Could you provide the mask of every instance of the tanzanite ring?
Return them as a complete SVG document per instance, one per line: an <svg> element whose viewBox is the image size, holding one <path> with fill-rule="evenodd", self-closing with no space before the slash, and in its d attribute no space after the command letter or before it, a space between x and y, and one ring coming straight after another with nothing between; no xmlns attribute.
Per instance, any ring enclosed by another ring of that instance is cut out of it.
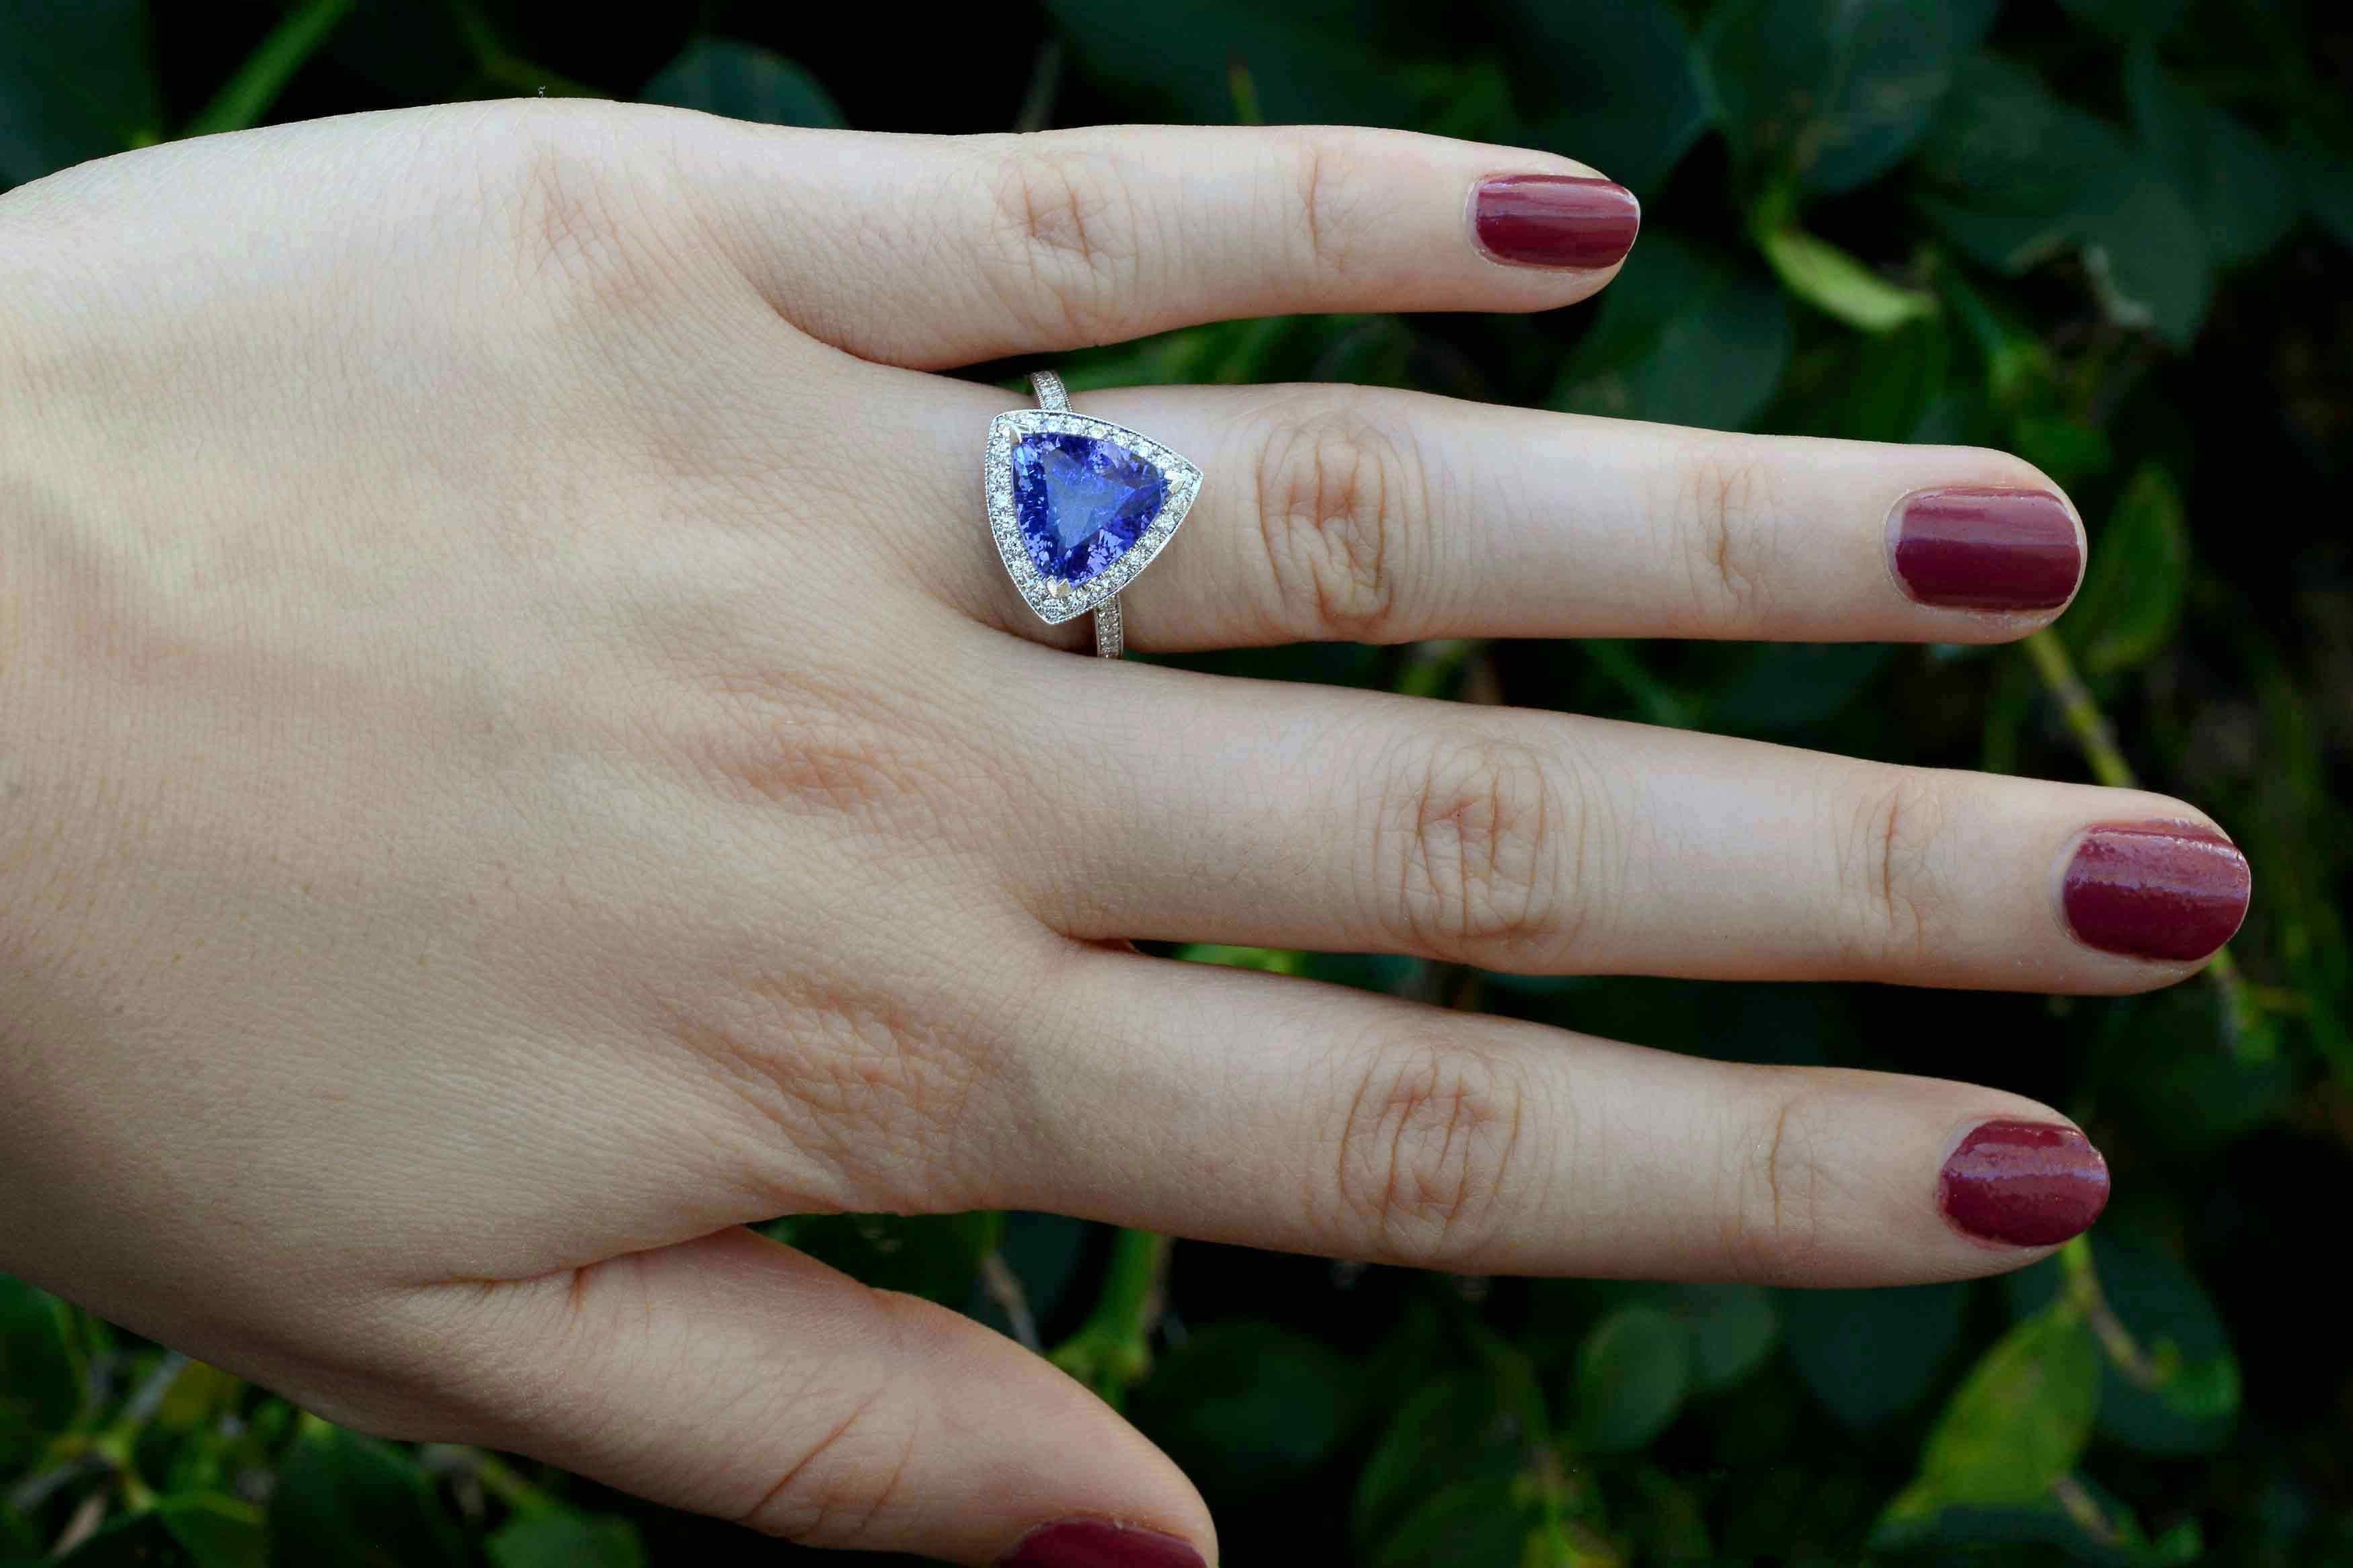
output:
<svg viewBox="0 0 2353 1568"><path fill-rule="evenodd" d="M1165 547L1190 508L1203 477L1197 465L1135 431L1070 411L1063 384L1054 373L1039 372L1030 377L1039 407L999 414L989 426L983 478L992 533L1007 571L1029 608L1050 626L1093 611L1097 654L1116 659L1124 647L1119 594Z"/></svg>

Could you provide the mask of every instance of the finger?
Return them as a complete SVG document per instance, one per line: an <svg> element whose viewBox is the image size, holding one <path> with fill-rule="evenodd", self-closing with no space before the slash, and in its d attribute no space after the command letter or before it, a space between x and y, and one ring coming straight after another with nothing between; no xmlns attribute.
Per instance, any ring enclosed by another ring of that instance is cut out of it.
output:
<svg viewBox="0 0 2353 1568"><path fill-rule="evenodd" d="M953 138L811 132L708 121L679 140L682 167L701 195L712 230L786 320L821 340L876 362L924 369L1123 340L1204 321L1307 311L1544 310L1581 299L1601 287L1633 242L1640 212L1632 195L1585 166L1551 154L1390 131L1347 128L1122 127Z"/></svg>
<svg viewBox="0 0 2353 1568"><path fill-rule="evenodd" d="M1847 1070L1730 1065L1250 972L1087 950L1057 975L1057 1016L1072 1021L1070 1035L1037 1043L1052 1068L1022 1077L1021 1144L1004 1198L1208 1239L1463 1272L1748 1280L1810 1287L1883 1285L1975 1277L2021 1266L2092 1223L2107 1197L2105 1164L2066 1118L2015 1095L1942 1080ZM1111 1108L1150 1106L1149 1120L1118 1116Z"/></svg>
<svg viewBox="0 0 2353 1568"><path fill-rule="evenodd" d="M2055 617L2077 587L2085 557L2081 522L2059 488L2021 458L1987 449L1729 434L1494 406L1387 389L1294 385L1246 389L1140 388L1081 395L1079 410L1143 432L1197 462L1206 478L1176 538L1123 595L1130 643L1145 649L1188 649L1315 640L1395 642L1447 637L1646 637L1987 643L2016 638ZM1069 647L1071 633L1043 626L1011 590L979 517L976 457L989 414L1008 403L1002 392L955 389L908 415L907 443L928 453L924 507L975 521L915 540L930 581L968 614Z"/></svg>
<svg viewBox="0 0 2353 1568"><path fill-rule="evenodd" d="M1757 742L1599 720L1105 665L1042 652L1028 658L1036 700L1017 706L1011 754L1038 771L1038 797L1053 801L1054 856L1026 856L1045 915L1075 936L1214 941L1328 951L1404 952L1508 971L1892 981L1913 984L2116 994L2173 983L2223 943L2243 918L2250 890L2246 859L2192 806L2147 793L1862 762Z"/></svg>
<svg viewBox="0 0 2353 1568"><path fill-rule="evenodd" d="M1052 1568L1066 1563L1133 1563L1136 1568L1198 1568L1216 1554L1212 1527L1198 1496L1168 1460L1103 1404L1051 1365L966 1318L918 1299L874 1290L748 1230L736 1230L538 1279L490 1286L441 1286L423 1309L441 1320L452 1364L476 1368L464 1387L481 1441L563 1466L636 1494L818 1546L909 1552L959 1563ZM1128 1553L1084 1556L1111 1537Z"/></svg>

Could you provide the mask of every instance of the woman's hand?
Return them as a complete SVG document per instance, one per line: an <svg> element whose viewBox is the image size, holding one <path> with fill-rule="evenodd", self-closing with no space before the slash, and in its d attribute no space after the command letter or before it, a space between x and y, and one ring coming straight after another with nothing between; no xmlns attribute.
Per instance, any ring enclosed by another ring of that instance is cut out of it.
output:
<svg viewBox="0 0 2353 1568"><path fill-rule="evenodd" d="M0 204L0 1265L363 1428L514 1447L650 1496L814 1542L1037 1563L1180 1563L1215 1553L1202 1505L1166 1459L1060 1372L954 1313L868 1289L739 1226L786 1212L1035 1207L1230 1242L1456 1269L1874 1284L1984 1274L2028 1263L2097 1213L2105 1173L2063 1117L2000 1090L1885 1075L1724 1065L1278 978L1138 957L1129 937L1417 953L1496 968L2120 993L2176 982L2236 927L2246 868L2193 807L2148 795L1886 766L1684 732L1098 662L1028 615L995 558L979 493L982 437L1008 395L924 373L1241 315L1314 310L1546 310L1598 290L1633 231L1628 197L1554 157L1379 132L1116 130L956 140L783 132L669 111L525 101L353 118L168 146L68 171ZM2000 452L1723 436L1316 385L1101 393L1078 405L1163 439L1207 471L1194 515L1125 602L1143 648L1483 636L2001 641L2049 621L2081 574L2081 530L2043 476Z"/></svg>

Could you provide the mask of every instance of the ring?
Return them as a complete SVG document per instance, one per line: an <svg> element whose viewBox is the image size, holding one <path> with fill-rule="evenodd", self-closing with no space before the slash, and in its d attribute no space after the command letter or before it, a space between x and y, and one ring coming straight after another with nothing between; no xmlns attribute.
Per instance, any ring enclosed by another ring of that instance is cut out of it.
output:
<svg viewBox="0 0 2353 1568"><path fill-rule="evenodd" d="M1164 548L1190 509L1203 476L1197 465L1138 432L1070 410L1063 382L1052 372L1038 372L1029 378L1039 406L999 414L991 423L983 468L990 529L1005 567L1028 606L1050 626L1093 612L1097 655L1117 659L1124 649L1120 593Z"/></svg>

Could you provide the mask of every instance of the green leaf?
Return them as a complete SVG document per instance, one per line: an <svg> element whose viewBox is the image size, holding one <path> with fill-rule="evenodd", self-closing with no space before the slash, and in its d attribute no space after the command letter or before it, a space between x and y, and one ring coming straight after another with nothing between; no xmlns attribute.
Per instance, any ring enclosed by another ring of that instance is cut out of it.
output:
<svg viewBox="0 0 2353 1568"><path fill-rule="evenodd" d="M163 105L152 68L148 12L142 0L0 0L0 187L27 182L66 166L157 141L163 132Z"/></svg>
<svg viewBox="0 0 2353 1568"><path fill-rule="evenodd" d="M1985 1555L1958 1561L2044 1561L2039 1554L2015 1552L1993 1557L1991 1548L2058 1547L2065 1561L2095 1568L2157 1568L2198 1560L2198 1529L2193 1521L2168 1534L2168 1542L2151 1545L2133 1511L2085 1478L2076 1475L2062 1482L2062 1491L2028 1503L1995 1506L1955 1503L1924 1513L1883 1517L1870 1536L1870 1545L1884 1552L1936 1547L1973 1550ZM2181 1555L2185 1530L2189 1554Z"/></svg>
<svg viewBox="0 0 2353 1568"><path fill-rule="evenodd" d="M2090 1435L2099 1404L2101 1355L2090 1333L2071 1305L2057 1301L2015 1326L1987 1352L1949 1401L1925 1445L1917 1479L1888 1507L1888 1520L1918 1519L1955 1505L2007 1507L2036 1504L2072 1471Z"/></svg>
<svg viewBox="0 0 2353 1568"><path fill-rule="evenodd" d="M2205 251L2218 266L2241 263L2269 250L2285 233L2296 216L2299 195L2293 170L2283 154L2264 142L2235 117L2198 99L2158 65L2154 49L2144 43L2130 51L2126 72L2126 89L2137 133L2200 222Z"/></svg>
<svg viewBox="0 0 2353 1568"><path fill-rule="evenodd" d="M2228 1443L2242 1395L2238 1364L2225 1324L2204 1290L2171 1252L2142 1233L2112 1225L2103 1226L2090 1243L2094 1268L2107 1308L2162 1374L2152 1384L2104 1354L2098 1424L2100 1433L2141 1452L2172 1458L2215 1452ZM2055 1259L2013 1275L2005 1283L2014 1310L2023 1315L2045 1307L2063 1289Z"/></svg>
<svg viewBox="0 0 2353 1568"><path fill-rule="evenodd" d="M235 1498L211 1493L189 1493L165 1498L148 1512L118 1520L94 1534L61 1562L69 1568L262 1568L266 1555L262 1515L254 1505Z"/></svg>
<svg viewBox="0 0 2353 1568"><path fill-rule="evenodd" d="M1642 1506L1631 1522L1641 1549L1634 1561L1649 1563L1699 1564L1721 1562L1711 1541L1706 1510L1694 1489L1659 1468L1646 1466L1637 1472L1634 1482Z"/></svg>
<svg viewBox="0 0 2353 1568"><path fill-rule="evenodd" d="M283 1467L269 1503L270 1563L278 1568L426 1568L466 1561L465 1544L418 1463L406 1449L304 1417L304 1431Z"/></svg>
<svg viewBox="0 0 2353 1568"><path fill-rule="evenodd" d="M1281 1492L1322 1463L1347 1433L1357 1414L1351 1364L1328 1345L1287 1329L1243 1318L1212 1322L1159 1361L1134 1400L1134 1419L1205 1489L1231 1495Z"/></svg>
<svg viewBox="0 0 2353 1568"><path fill-rule="evenodd" d="M983 1260L1003 1234L1003 1215L996 1210L938 1215L850 1215L792 1216L763 1226L765 1232L875 1288L920 1296L958 1309L967 1301Z"/></svg>
<svg viewBox="0 0 2353 1568"><path fill-rule="evenodd" d="M2151 462L2137 470L2104 527L2094 536L2086 579L2061 629L2088 674L2099 675L2137 668L2169 646L2188 593L2191 543L2179 489L2165 469Z"/></svg>
<svg viewBox="0 0 2353 1568"><path fill-rule="evenodd" d="M1565 367L1551 399L1552 406L1568 411L1722 429L1742 429L1771 397L1790 356L1793 333L1781 290L1767 279L1699 252L1667 235L1652 235L1603 298L1599 317Z"/></svg>
<svg viewBox="0 0 2353 1568"><path fill-rule="evenodd" d="M648 82L638 97L645 102L697 110L741 121L800 127L838 128L848 123L832 99L807 69L764 48L733 39L704 36L695 39Z"/></svg>
<svg viewBox="0 0 2353 1568"><path fill-rule="evenodd" d="M1922 439L1948 402L1976 390L1970 379L1954 374L1952 334L1942 319L1918 321L1884 334L1843 335L1802 355L1793 363L1767 426L1797 434L1894 442Z"/></svg>
<svg viewBox="0 0 2353 1568"><path fill-rule="evenodd" d="M1602 6L1565 5L1556 0L1513 0L1519 50L1558 94L1562 109L1543 122L1535 142L1582 161L1640 193L1659 185L1705 131L1710 115L1692 46L1680 16L1662 0L1618 0Z"/></svg>
<svg viewBox="0 0 2353 1568"><path fill-rule="evenodd" d="M202 1362L189 1361L184 1365L165 1393L154 1414L154 1426L161 1430L185 1433L208 1424L234 1407L245 1386L236 1376Z"/></svg>
<svg viewBox="0 0 2353 1568"><path fill-rule="evenodd" d="M2343 247L2353 249L2353 162L2326 149L2307 136L2299 141L2290 159L2305 209L2320 227Z"/></svg>
<svg viewBox="0 0 2353 1568"><path fill-rule="evenodd" d="M1105 4L1101 0L1046 0L1084 71L1115 92L1198 124L1234 122L1237 71L1248 79L1265 122L1404 125L1412 104L1402 75L1374 58L1361 43L1361 28L1328 4L1270 5L1252 0L1157 0L1151 5Z"/></svg>
<svg viewBox="0 0 2353 1568"><path fill-rule="evenodd" d="M1532 1498L1510 1478L1489 1478L1441 1487L1432 1495L1426 1494L1393 1532L1371 1547L1363 1560L1374 1568L1461 1568L1470 1564L1494 1564L1501 1568L1516 1568L1526 1562L1528 1537L1543 1521Z"/></svg>
<svg viewBox="0 0 2353 1568"><path fill-rule="evenodd" d="M2033 247L2044 255L2060 247L2071 232L2077 204L2088 188L2134 155L2130 145L2115 127L2053 97L2030 70L1989 52L1980 52L1960 62L1952 86L1918 147L1918 167L1925 180L1976 211L2019 215L2052 230L2045 242ZM2004 270L2018 270L2034 258L1978 256Z"/></svg>
<svg viewBox="0 0 2353 1568"><path fill-rule="evenodd" d="M1713 98L1737 160L1796 174L1808 191L1839 193L1856 189L1896 164L1920 138L1951 84L1957 58L1976 41L1965 29L1980 25L1940 0L1730 0L1714 11L1700 41Z"/></svg>
<svg viewBox="0 0 2353 1568"><path fill-rule="evenodd" d="M1693 1341L1689 1332L1678 1319L1654 1307L1638 1304L1620 1308L1599 1322L1579 1348L1572 1384L1573 1442L1580 1449L1595 1452L1623 1452L1644 1447L1673 1421L1692 1384Z"/></svg>
<svg viewBox="0 0 2353 1568"><path fill-rule="evenodd" d="M82 1403L84 1367L69 1333L69 1310L63 1301L9 1276L0 1274L0 1475L36 1448L44 1438L65 1430L73 1420Z"/></svg>
<svg viewBox="0 0 2353 1568"><path fill-rule="evenodd" d="M2125 327L2150 330L2179 348L2194 340L2210 303L2213 281L2203 230L2180 192L2148 162L2137 160L2110 171L2105 181L2090 195L2077 219L2084 260L2096 298L2111 321Z"/></svg>
<svg viewBox="0 0 2353 1568"><path fill-rule="evenodd" d="M1869 688L1891 660L1893 649L1887 644L1762 644L1745 649L1720 685L1705 716L1712 726L1745 734L1776 733L1823 722L1842 711Z"/></svg>
<svg viewBox="0 0 2353 1568"><path fill-rule="evenodd" d="M1217 943L1189 943L1179 946L1172 956L1186 962L1253 970L1270 973L1296 974L1303 972L1307 955L1295 951L1237 946Z"/></svg>
<svg viewBox="0 0 2353 1568"><path fill-rule="evenodd" d="M1546 1424L1541 1393L1525 1362L1504 1358L1485 1366L1448 1373L1420 1386L1399 1405L1359 1476L1351 1511L1352 1533L1360 1547L1367 1548L1390 1533L1399 1520L1435 1490L1456 1483L1512 1478L1530 1461L1532 1446L1541 1441Z"/></svg>
<svg viewBox="0 0 2353 1568"><path fill-rule="evenodd" d="M2114 463L2114 449L2105 433L2099 427L2070 415L2037 412L2021 414L2011 422L2010 445L2021 457L2042 468L2064 487L2106 471Z"/></svg>
<svg viewBox="0 0 2353 1568"><path fill-rule="evenodd" d="M1855 1290L1787 1290L1776 1293L1790 1360L1810 1390L1831 1413L1852 1428L1870 1428L1911 1406L1923 1396L1959 1335L1966 1287L1957 1284Z"/></svg>
<svg viewBox="0 0 2353 1568"><path fill-rule="evenodd" d="M635 1525L626 1520L559 1509L526 1514L510 1521L486 1541L485 1551L492 1568L643 1568L648 1559Z"/></svg>
<svg viewBox="0 0 2353 1568"><path fill-rule="evenodd" d="M2177 345L2189 342L2202 321L2212 285L2209 250L2202 226L2153 155L2126 140L2113 126L2055 100L2029 71L1987 53L1966 60L1920 148L1920 167L1929 188L1921 207L1955 244L1984 265L2015 274L2069 250L2080 250L2094 293L2112 320L2125 326L2151 329Z"/></svg>
<svg viewBox="0 0 2353 1568"><path fill-rule="evenodd" d="M1693 1386L1697 1391L1717 1391L1743 1382L1770 1353L1778 1341L1779 1321L1771 1295L1760 1288L1743 1284L1685 1284L1657 1287L1650 1300L1680 1321L1691 1336Z"/></svg>
<svg viewBox="0 0 2353 1568"><path fill-rule="evenodd" d="M1884 279L1845 251L1792 225L1763 228L1757 236L1759 247L1770 266L1790 291L1837 320L1865 332L1884 333L1937 314L1938 304L1934 295Z"/></svg>

